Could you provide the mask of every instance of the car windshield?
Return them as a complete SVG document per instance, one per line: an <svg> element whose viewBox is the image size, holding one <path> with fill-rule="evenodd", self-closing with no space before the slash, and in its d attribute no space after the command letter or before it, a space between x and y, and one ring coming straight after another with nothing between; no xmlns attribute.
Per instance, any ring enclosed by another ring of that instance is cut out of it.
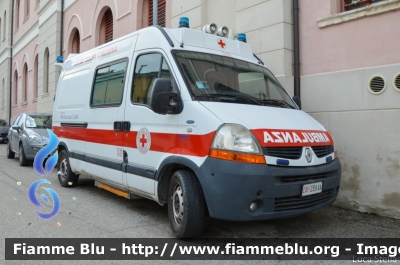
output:
<svg viewBox="0 0 400 265"><path fill-rule="evenodd" d="M193 98L200 101L210 101L234 103L268 106L297 109L291 98L282 87L278 81L268 69L255 64L233 58L210 54L187 51L172 51Z"/></svg>
<svg viewBox="0 0 400 265"><path fill-rule="evenodd" d="M8 122L4 120L1 120L0 118L0 127L8 127Z"/></svg>
<svg viewBox="0 0 400 265"><path fill-rule="evenodd" d="M52 127L52 116L44 116L28 115L26 118L25 124L26 128L49 129L53 128Z"/></svg>

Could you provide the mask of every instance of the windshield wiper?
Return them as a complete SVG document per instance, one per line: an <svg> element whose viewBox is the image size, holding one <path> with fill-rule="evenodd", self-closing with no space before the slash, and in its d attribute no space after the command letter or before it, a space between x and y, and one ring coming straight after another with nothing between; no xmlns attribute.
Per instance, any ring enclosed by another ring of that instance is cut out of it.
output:
<svg viewBox="0 0 400 265"><path fill-rule="evenodd" d="M213 94L209 94L197 95L193 97L196 98L196 99L200 97L217 98L222 96L226 96L236 98L244 98L251 102L252 102L257 105L262 105L260 102L247 96L243 94L239 94L225 93L215 93Z"/></svg>
<svg viewBox="0 0 400 265"><path fill-rule="evenodd" d="M262 102L266 103L280 106L284 105L288 106L293 109L297 109L296 108L286 102L287 101L276 99L264 99L259 101Z"/></svg>

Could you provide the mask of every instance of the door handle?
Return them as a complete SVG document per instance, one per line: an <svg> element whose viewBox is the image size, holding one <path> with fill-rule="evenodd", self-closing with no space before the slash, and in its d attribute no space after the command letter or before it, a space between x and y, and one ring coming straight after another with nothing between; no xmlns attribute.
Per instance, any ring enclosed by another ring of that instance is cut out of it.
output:
<svg viewBox="0 0 400 265"><path fill-rule="evenodd" d="M123 131L129 132L130 130L131 123L128 121L124 121L123 124Z"/></svg>
<svg viewBox="0 0 400 265"><path fill-rule="evenodd" d="M115 121L114 124L114 130L117 131L122 131L122 122L120 121Z"/></svg>

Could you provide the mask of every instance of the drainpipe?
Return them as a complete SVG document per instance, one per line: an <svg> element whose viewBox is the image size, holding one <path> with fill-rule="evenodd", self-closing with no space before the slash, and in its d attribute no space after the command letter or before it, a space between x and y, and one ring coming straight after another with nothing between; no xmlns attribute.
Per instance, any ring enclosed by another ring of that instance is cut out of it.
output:
<svg viewBox="0 0 400 265"><path fill-rule="evenodd" d="M13 69L12 71L13 59L13 38L14 12L14 0L12 2L12 6L11 11L12 9L11 20L11 27L10 32L11 30L10 45L10 84L9 103L9 123L11 126L11 119L12 101L12 77ZM5 22L6 24L6 21Z"/></svg>
<svg viewBox="0 0 400 265"><path fill-rule="evenodd" d="M297 0L293 0L293 19L294 41L294 96L296 96L300 97L300 60L299 39L299 1Z"/></svg>
<svg viewBox="0 0 400 265"><path fill-rule="evenodd" d="M158 0L152 0L153 1L153 23L154 27L156 25L158 25ZM150 0L148 0L150 1L152 1Z"/></svg>
<svg viewBox="0 0 400 265"><path fill-rule="evenodd" d="M60 38L60 56L64 55L63 54L62 49L63 51L63 32L64 16L64 0L62 0L61 3L61 21Z"/></svg>

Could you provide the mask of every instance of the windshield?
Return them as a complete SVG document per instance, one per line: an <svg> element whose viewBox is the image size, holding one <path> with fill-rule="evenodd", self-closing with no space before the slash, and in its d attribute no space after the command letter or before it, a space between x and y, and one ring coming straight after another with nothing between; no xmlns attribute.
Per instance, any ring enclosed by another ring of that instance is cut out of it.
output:
<svg viewBox="0 0 400 265"><path fill-rule="evenodd" d="M193 98L200 101L211 101L258 105L298 109L291 98L281 86L278 81L268 69L255 64L228 57L203 53L187 51L172 51L175 57L181 72L190 91Z"/></svg>
<svg viewBox="0 0 400 265"><path fill-rule="evenodd" d="M0 120L0 127L8 127L8 122L4 120Z"/></svg>
<svg viewBox="0 0 400 265"><path fill-rule="evenodd" d="M26 128L47 129L52 129L52 116L34 116L28 115L26 118L25 124Z"/></svg>

